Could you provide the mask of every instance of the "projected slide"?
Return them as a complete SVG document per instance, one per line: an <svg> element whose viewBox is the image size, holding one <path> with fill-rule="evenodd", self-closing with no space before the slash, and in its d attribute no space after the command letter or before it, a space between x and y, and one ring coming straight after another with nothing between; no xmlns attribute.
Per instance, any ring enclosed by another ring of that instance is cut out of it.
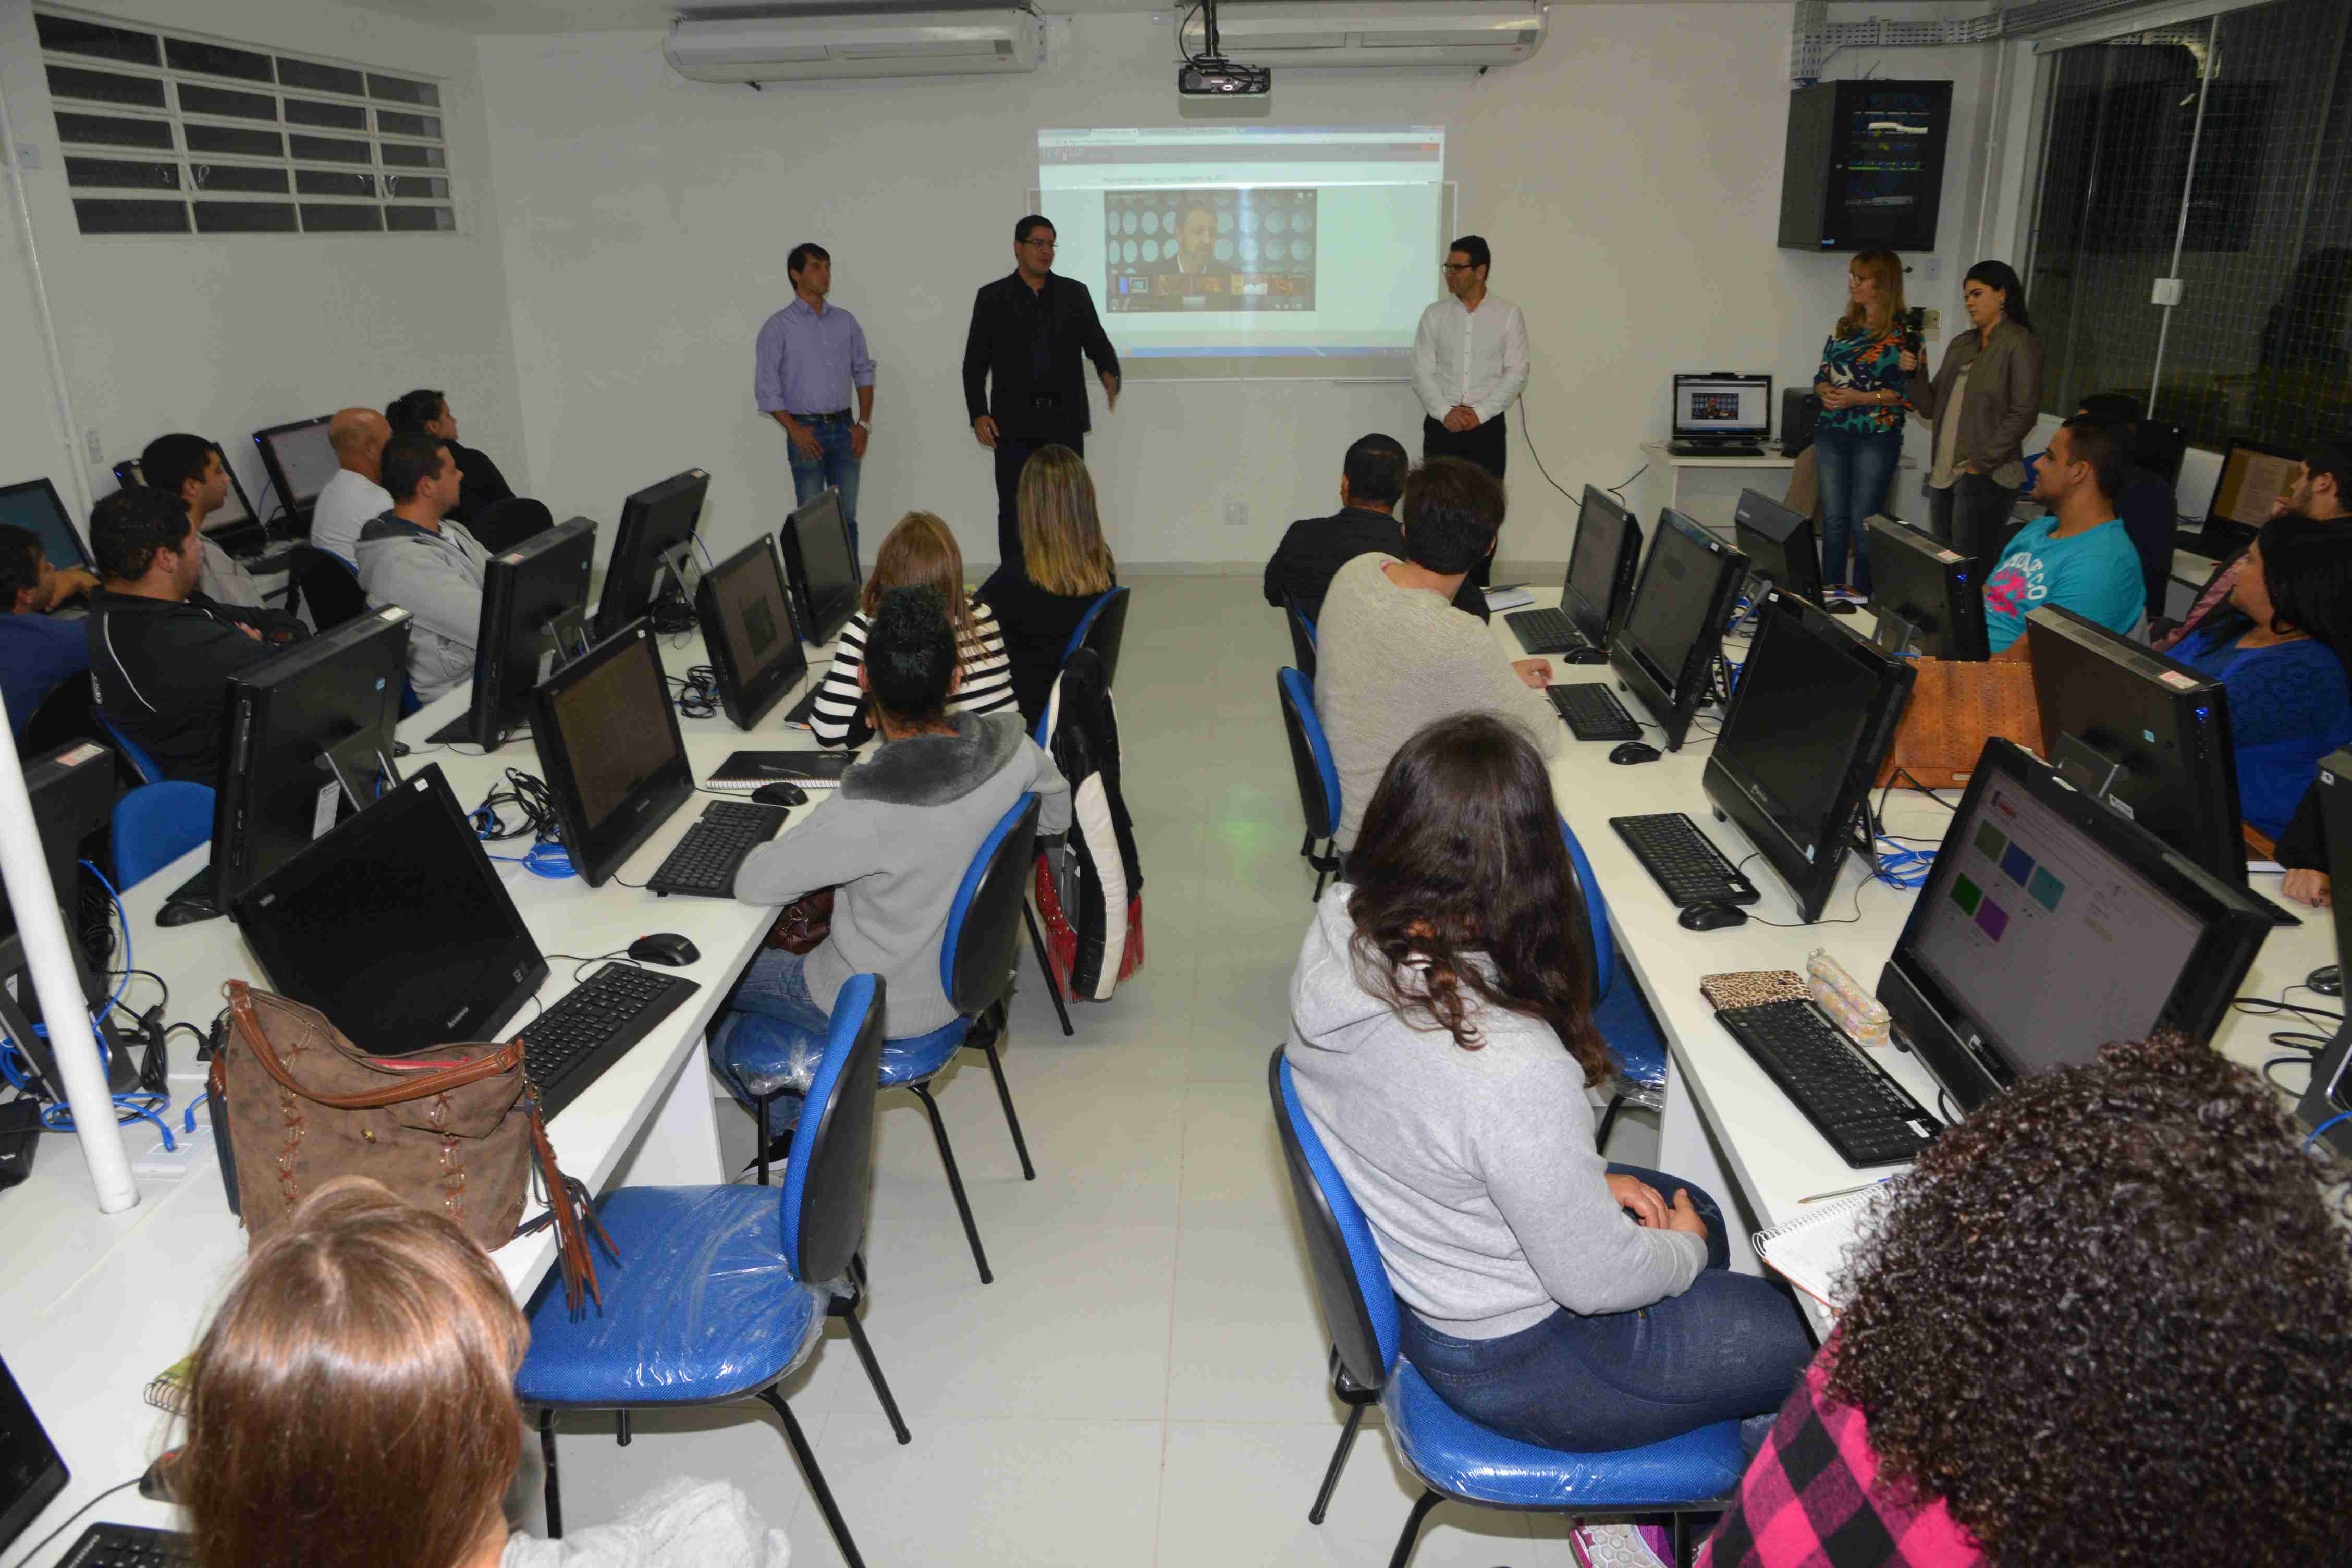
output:
<svg viewBox="0 0 2352 1568"><path fill-rule="evenodd" d="M1408 379L1412 340L1422 310L1444 292L1439 269L1454 223L1451 188L1444 181L1444 132L1438 128L1295 128L1220 124L1165 129L1041 130L1038 209L1056 225L1059 270L1095 289L1130 378Z"/></svg>

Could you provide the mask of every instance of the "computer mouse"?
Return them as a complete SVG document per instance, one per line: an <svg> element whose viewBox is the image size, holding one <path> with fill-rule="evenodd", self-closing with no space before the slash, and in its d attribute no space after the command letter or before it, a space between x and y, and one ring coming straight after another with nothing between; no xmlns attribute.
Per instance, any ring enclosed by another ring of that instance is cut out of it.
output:
<svg viewBox="0 0 2352 1568"><path fill-rule="evenodd" d="M1659 761L1663 753L1659 749L1639 741L1628 741L1619 744L1608 753L1608 761L1612 763L1628 765Z"/></svg>
<svg viewBox="0 0 2352 1568"><path fill-rule="evenodd" d="M751 799L757 804L792 807L796 807L806 804L808 797L806 792L798 785L788 782L777 782L761 786L752 794Z"/></svg>
<svg viewBox="0 0 2352 1568"><path fill-rule="evenodd" d="M1594 665L1607 663L1608 656L1604 649L1589 647L1580 647L1555 656L1564 665Z"/></svg>
<svg viewBox="0 0 2352 1568"><path fill-rule="evenodd" d="M1678 918L1678 924L1687 930L1705 931L1734 927L1746 923L1748 917L1743 910L1736 906L1712 902L1702 902L1685 907Z"/></svg>
<svg viewBox="0 0 2352 1568"><path fill-rule="evenodd" d="M215 905L205 901L190 900L167 902L157 911L156 923L163 927L175 927L221 917L224 911Z"/></svg>
<svg viewBox="0 0 2352 1568"><path fill-rule="evenodd" d="M1857 613L1857 607L1853 602L1839 599L1831 599L1824 605L1826 612L1835 616L1851 616Z"/></svg>
<svg viewBox="0 0 2352 1568"><path fill-rule="evenodd" d="M627 955L633 959L675 967L687 966L698 961L699 952L687 937L674 932L657 932L642 936L628 947Z"/></svg>

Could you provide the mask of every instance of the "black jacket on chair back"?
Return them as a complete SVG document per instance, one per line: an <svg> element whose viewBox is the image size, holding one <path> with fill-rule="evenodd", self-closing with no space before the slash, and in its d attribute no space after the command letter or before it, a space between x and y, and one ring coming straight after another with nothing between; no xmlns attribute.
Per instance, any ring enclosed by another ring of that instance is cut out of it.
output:
<svg viewBox="0 0 2352 1568"><path fill-rule="evenodd" d="M1091 358L1099 374L1118 375L1118 355L1103 330L1087 286L1061 275L1050 275L1043 291L1032 291L1015 272L982 287L976 296L961 368L969 420L992 416L1003 436L1046 439L1090 429L1090 411L1080 357Z"/></svg>

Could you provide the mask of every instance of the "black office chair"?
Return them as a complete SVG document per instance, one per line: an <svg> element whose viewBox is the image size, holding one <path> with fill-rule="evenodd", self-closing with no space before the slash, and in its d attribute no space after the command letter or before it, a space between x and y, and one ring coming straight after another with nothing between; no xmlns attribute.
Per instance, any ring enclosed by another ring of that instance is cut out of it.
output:
<svg viewBox="0 0 2352 1568"><path fill-rule="evenodd" d="M294 548L290 572L297 593L310 606L316 629L324 632L349 621L367 611L367 599L352 567L331 551L303 543Z"/></svg>
<svg viewBox="0 0 2352 1568"><path fill-rule="evenodd" d="M1285 613L1293 645L1295 667L1311 682L1317 672L1317 631L1314 622L1303 613L1294 595L1284 594Z"/></svg>
<svg viewBox="0 0 2352 1568"><path fill-rule="evenodd" d="M77 673L58 683L37 705L16 738L16 748L21 758L40 758L59 747L82 740L109 743L93 710L94 698L90 679ZM137 783L125 772L123 775L125 783Z"/></svg>

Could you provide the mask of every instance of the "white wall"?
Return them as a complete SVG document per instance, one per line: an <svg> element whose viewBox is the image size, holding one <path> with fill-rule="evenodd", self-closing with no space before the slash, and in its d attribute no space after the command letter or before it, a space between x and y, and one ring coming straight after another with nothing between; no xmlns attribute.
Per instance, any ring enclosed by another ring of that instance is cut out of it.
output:
<svg viewBox="0 0 2352 1568"><path fill-rule="evenodd" d="M1010 268L1010 225L1026 207L1039 125L1174 124L1173 49L1165 32L1134 14L1080 16L1055 30L1046 69L1027 78L697 88L668 74L653 33L484 38L479 50L533 482L556 510L613 520L625 492L690 464L711 468L713 548L775 525L792 496L782 434L752 409L751 346L760 321L790 297L782 258L796 240L816 238L835 254L835 300L859 315L878 362L877 422L859 506L867 548L903 510L929 507L954 521L972 563L994 558L992 467L968 433L956 372L973 289ZM1274 120L1293 124L1444 123L1465 226L1488 237L1497 257L1494 288L1527 310L1536 361L1525 406L1552 477L1568 489L1622 480L1640 465L1639 442L1664 434L1669 374L1678 369L1738 368L1807 379L1843 298L1844 259L1775 248L1791 10L1787 5L1563 5L1537 58L1486 76L1276 74ZM1404 385L1158 384L1132 385L1088 441L1115 549L1128 564L1261 563L1289 519L1329 510L1343 447L1366 430L1387 429L1417 448L1418 406ZM1940 256L1943 280L1914 290L1952 316L1975 240L1988 50L1840 55L1831 71L1958 78ZM1515 434L1507 558L1564 560L1573 504L1547 487ZM1249 509L1244 529L1223 521L1228 501Z"/></svg>
<svg viewBox="0 0 2352 1568"><path fill-rule="evenodd" d="M318 237L283 235L81 237L74 223L28 0L0 0L0 78L18 140L37 149L38 166L23 176L64 356L76 429L61 431L35 323L21 229L13 209L0 223L0 482L48 474L70 505L115 488L108 468L166 430L189 429L221 440L257 503L264 479L248 436L255 429L359 403L380 406L415 385L446 387L467 439L523 471L530 468L506 315L506 293L472 38L323 0L99 0L108 17L430 76L445 83L443 112L459 215L458 234ZM81 431L96 430L105 462L87 462Z"/></svg>

